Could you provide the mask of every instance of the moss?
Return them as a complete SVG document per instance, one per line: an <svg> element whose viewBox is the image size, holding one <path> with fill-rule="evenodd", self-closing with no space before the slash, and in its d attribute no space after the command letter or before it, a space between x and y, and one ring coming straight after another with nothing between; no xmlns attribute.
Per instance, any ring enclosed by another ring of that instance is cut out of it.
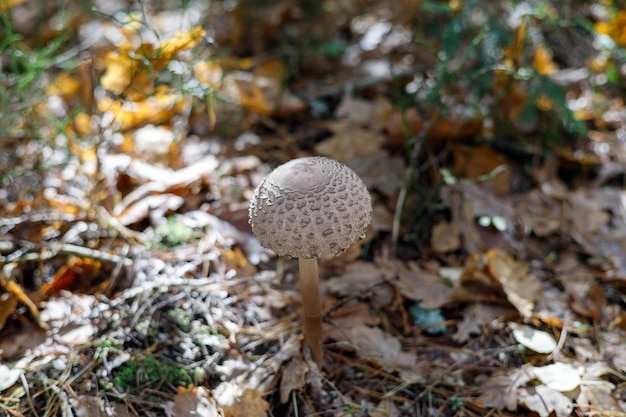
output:
<svg viewBox="0 0 626 417"><path fill-rule="evenodd" d="M193 376L189 371L161 361L149 356L141 359L135 358L120 366L114 378L115 383L122 391L131 391L137 388L157 388L166 383L176 386L188 386L193 380Z"/></svg>

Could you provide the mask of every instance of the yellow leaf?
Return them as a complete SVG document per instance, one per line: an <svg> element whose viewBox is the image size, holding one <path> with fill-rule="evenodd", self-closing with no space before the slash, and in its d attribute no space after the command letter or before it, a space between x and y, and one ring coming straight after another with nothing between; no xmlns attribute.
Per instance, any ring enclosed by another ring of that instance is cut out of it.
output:
<svg viewBox="0 0 626 417"><path fill-rule="evenodd" d="M506 48L505 49L505 59L513 61L511 62L517 63L523 54L524 47L527 35L527 19L524 19L517 29L516 28L515 37L513 43Z"/></svg>
<svg viewBox="0 0 626 417"><path fill-rule="evenodd" d="M609 34L618 45L622 46L626 46L626 10L620 10L614 18L609 25Z"/></svg>
<svg viewBox="0 0 626 417"><path fill-rule="evenodd" d="M611 30L611 26L609 22L598 22L594 25L597 33L607 35L609 35Z"/></svg>
<svg viewBox="0 0 626 417"><path fill-rule="evenodd" d="M76 116L74 120L74 128L77 134L82 135L86 135L92 132L91 117L87 114L83 112L79 112Z"/></svg>
<svg viewBox="0 0 626 417"><path fill-rule="evenodd" d="M19 284L14 281L0 278L0 285L17 300L26 306L33 317L35 317L40 327L44 328L47 326L39 321L39 311L34 303Z"/></svg>
<svg viewBox="0 0 626 417"><path fill-rule="evenodd" d="M81 87L80 80L76 77L73 76L66 73L61 73L56 79L48 88L47 95L57 95L61 96L65 99L68 99L74 96L80 91Z"/></svg>
<svg viewBox="0 0 626 417"><path fill-rule="evenodd" d="M206 33L201 27L197 27L185 33L181 32L177 32L173 37L162 42L159 48L159 57L169 60L179 51L191 48L197 45Z"/></svg>
<svg viewBox="0 0 626 417"><path fill-rule="evenodd" d="M5 11L15 6L24 2L26 0L4 0L0 1L0 11L4 12Z"/></svg>
<svg viewBox="0 0 626 417"><path fill-rule="evenodd" d="M544 94L543 94L537 98L535 102L536 102L538 108L543 111L549 111L553 109L554 107L554 101L548 95Z"/></svg>
<svg viewBox="0 0 626 417"><path fill-rule="evenodd" d="M224 76L224 72L221 66L216 62L205 62L198 62L194 67L194 72L196 77L201 84L210 88L214 90L219 90L222 85Z"/></svg>
<svg viewBox="0 0 626 417"><path fill-rule="evenodd" d="M18 304L18 300L10 293L6 292L7 293L0 294L0 330L4 328L7 320L13 315Z"/></svg>
<svg viewBox="0 0 626 417"><path fill-rule="evenodd" d="M165 86L160 86L156 93L150 97L137 101L113 100L108 97L103 97L98 103L98 109L103 112L109 111L113 113L115 123L119 129L124 130L139 127L148 124L160 124L165 122L172 118L175 114L182 112L186 104L182 95L170 88Z"/></svg>
<svg viewBox="0 0 626 417"><path fill-rule="evenodd" d="M273 59L269 59L259 64L254 70L255 76L260 77L265 77L276 80L281 81L286 78L288 74L288 70L283 61L277 57Z"/></svg>
<svg viewBox="0 0 626 417"><path fill-rule="evenodd" d="M273 103L267 102L267 97L262 88L255 80L248 80L240 79L235 81L238 88L239 97L238 98L241 106L265 116L270 116L273 112Z"/></svg>
<svg viewBox="0 0 626 417"><path fill-rule="evenodd" d="M225 406L223 408L224 417L236 417L240 416L255 417L263 417L267 416L267 412L269 409L269 403L262 397L262 393L255 389L246 389L241 396L239 396L234 404Z"/></svg>
<svg viewBox="0 0 626 417"><path fill-rule="evenodd" d="M110 52L105 57L106 71L100 80L100 84L104 89L119 95L130 86L132 75L137 65L137 63L127 55L122 55L117 52Z"/></svg>
<svg viewBox="0 0 626 417"><path fill-rule="evenodd" d="M552 74L558 70L558 66L553 62L551 53L543 46L538 46L536 49L534 58L533 59L533 64L539 74L548 75Z"/></svg>

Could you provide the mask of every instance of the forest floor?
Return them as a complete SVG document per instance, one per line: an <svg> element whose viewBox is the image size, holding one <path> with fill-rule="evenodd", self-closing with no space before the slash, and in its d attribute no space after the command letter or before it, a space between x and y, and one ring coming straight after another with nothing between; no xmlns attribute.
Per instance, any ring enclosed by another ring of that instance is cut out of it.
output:
<svg viewBox="0 0 626 417"><path fill-rule="evenodd" d="M435 417L516 416L626 416L626 106L626 11L610 1L342 1L334 2L70 1L0 0L0 371L0 416L224 416L431 416ZM363 179L373 199L372 221L365 238L334 259L319 259L324 327L324 359L319 367L302 348L302 308L297 259L279 258L258 243L248 223L248 205L256 187L272 169L289 160L308 155L327 156L348 165Z"/></svg>

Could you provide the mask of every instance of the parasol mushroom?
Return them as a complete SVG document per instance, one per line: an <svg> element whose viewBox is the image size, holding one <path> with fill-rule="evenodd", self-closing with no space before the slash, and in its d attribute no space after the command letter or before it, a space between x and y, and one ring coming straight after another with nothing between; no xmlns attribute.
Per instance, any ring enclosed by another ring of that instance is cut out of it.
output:
<svg viewBox="0 0 626 417"><path fill-rule="evenodd" d="M341 163L325 157L305 157L292 160L278 167L266 177L256 189L249 208L249 220L254 234L263 246L274 251L279 256L290 256L299 259L299 268L304 318L304 342L310 348L313 359L320 366L322 361L322 314L317 265L317 258L338 255L345 251L351 244L364 237L371 218L372 207L371 198L365 185L355 172Z"/></svg>

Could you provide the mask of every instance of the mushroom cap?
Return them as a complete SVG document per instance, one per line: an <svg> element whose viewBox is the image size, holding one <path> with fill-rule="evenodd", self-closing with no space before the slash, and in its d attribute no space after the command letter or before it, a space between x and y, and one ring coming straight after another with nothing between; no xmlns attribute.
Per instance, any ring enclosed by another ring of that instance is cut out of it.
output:
<svg viewBox="0 0 626 417"><path fill-rule="evenodd" d="M278 167L266 177L256 189L249 208L249 220L254 234L262 245L280 256L288 255L292 257L311 258L327 256L337 256L346 250L351 244L364 237L371 219L372 205L370 195L365 185L355 172L337 161L323 157L305 157L292 160Z"/></svg>

